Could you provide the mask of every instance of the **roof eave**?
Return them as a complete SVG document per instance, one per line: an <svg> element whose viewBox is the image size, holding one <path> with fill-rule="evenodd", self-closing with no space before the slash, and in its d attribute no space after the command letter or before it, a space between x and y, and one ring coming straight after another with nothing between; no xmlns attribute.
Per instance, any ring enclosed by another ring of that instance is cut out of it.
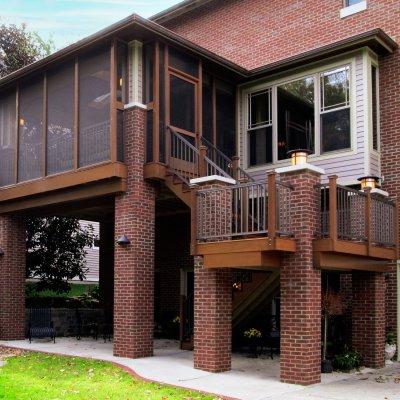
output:
<svg viewBox="0 0 400 400"><path fill-rule="evenodd" d="M149 18L150 20L161 24L169 21L180 16L197 8L213 0L184 0L179 3L160 12L154 15Z"/></svg>

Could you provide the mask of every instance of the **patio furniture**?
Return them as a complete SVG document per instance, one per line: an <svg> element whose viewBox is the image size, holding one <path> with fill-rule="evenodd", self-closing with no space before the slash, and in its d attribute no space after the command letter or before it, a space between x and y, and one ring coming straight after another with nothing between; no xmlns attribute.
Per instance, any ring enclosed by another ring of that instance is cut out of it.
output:
<svg viewBox="0 0 400 400"><path fill-rule="evenodd" d="M76 338L77 336L77 340L79 340L83 337L87 337L91 336L95 340L99 339L98 338L99 329L99 325L97 321L95 321L84 318L83 314L80 309L76 309L76 317L77 333Z"/></svg>
<svg viewBox="0 0 400 400"><path fill-rule="evenodd" d="M28 334L29 342L31 343L33 338L44 338L48 337L52 339L55 344L55 330L53 324L51 313L51 308L31 308L30 311Z"/></svg>

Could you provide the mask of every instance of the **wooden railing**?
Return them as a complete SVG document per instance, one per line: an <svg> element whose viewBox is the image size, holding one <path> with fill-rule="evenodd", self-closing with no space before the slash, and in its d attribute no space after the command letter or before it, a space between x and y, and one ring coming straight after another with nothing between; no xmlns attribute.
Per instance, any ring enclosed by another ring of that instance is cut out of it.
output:
<svg viewBox="0 0 400 400"><path fill-rule="evenodd" d="M371 194L370 190L362 191L343 186L337 184L337 177L333 176L329 178L329 184L322 185L317 189L321 191L321 203L320 207L321 213L320 236L323 238L329 238L335 240L344 240L356 242L363 242L368 244L389 247L396 247L397 243L397 208L394 202L380 195Z"/></svg>
<svg viewBox="0 0 400 400"><path fill-rule="evenodd" d="M195 191L195 207L196 213L193 232L198 242L206 242L251 237L259 235L268 235L268 237L283 236L291 236L290 228L291 224L290 193L291 187L278 182L275 174L269 174L267 183L242 183L237 185L214 188L202 189Z"/></svg>

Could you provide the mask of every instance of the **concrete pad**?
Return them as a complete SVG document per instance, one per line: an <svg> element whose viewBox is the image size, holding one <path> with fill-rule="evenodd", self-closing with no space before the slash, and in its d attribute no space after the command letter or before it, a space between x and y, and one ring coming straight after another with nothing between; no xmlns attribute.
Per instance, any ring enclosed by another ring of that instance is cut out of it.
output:
<svg viewBox="0 0 400 400"><path fill-rule="evenodd" d="M138 359L119 358L112 355L112 342L105 343L101 340L83 339L79 341L74 338L58 338L55 345L50 341L35 341L31 344L27 341L0 341L0 345L20 348L35 351L41 351L67 355L84 357L115 362L129 368L141 377L163 383L216 394L243 400L350 400L400 400L400 384L395 383L395 378L400 376L400 363L395 363L391 366L381 370L374 370L366 369L358 373L348 374L341 373L323 374L321 384L306 387L281 383L279 379L279 357L272 360L266 356L255 359L233 353L232 362L232 371L214 374L194 369L192 352L180 350L178 342L167 340L155 340L154 357ZM389 381L385 383L377 383L375 379L381 375L389 376Z"/></svg>

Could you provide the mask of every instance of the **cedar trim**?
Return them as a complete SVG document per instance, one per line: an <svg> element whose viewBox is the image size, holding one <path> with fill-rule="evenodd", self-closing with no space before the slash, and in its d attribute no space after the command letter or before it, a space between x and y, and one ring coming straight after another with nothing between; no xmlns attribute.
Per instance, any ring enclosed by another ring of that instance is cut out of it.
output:
<svg viewBox="0 0 400 400"><path fill-rule="evenodd" d="M110 49L110 83L109 81L111 98L110 101L110 133L110 156L111 162L117 162L117 98L117 89L116 85L117 75L117 45L115 37L112 41Z"/></svg>
<svg viewBox="0 0 400 400"><path fill-rule="evenodd" d="M165 180L166 175L167 171L167 168L165 164L158 162L150 162L144 165L144 178L146 179Z"/></svg>
<svg viewBox="0 0 400 400"><path fill-rule="evenodd" d="M114 179L116 178L94 182L90 184L67 188L51 192L47 192L40 195L29 198L22 198L15 201L11 201L4 203L0 203L0 214L5 213L18 212L26 212L30 210L38 208L64 204L72 202L80 201L122 193L126 191L126 179ZM63 214L63 210L59 210L59 214Z"/></svg>
<svg viewBox="0 0 400 400"><path fill-rule="evenodd" d="M153 99L152 103L153 115L153 129L152 136L153 134L152 145L153 146L152 153L152 162L160 162L160 45L159 41L156 41L153 48Z"/></svg>
<svg viewBox="0 0 400 400"><path fill-rule="evenodd" d="M273 252L267 253L253 251L244 251L246 252L241 252L221 254L212 254L204 255L204 268L232 268L266 270L275 270L280 268L281 264L281 254Z"/></svg>
<svg viewBox="0 0 400 400"><path fill-rule="evenodd" d="M6 188L0 189L0 205L4 202L30 196L74 186L88 184L93 182L110 178L115 178L126 179L127 174L127 170L125 165L121 163L106 162L77 170L50 176L32 181L25 182Z"/></svg>

